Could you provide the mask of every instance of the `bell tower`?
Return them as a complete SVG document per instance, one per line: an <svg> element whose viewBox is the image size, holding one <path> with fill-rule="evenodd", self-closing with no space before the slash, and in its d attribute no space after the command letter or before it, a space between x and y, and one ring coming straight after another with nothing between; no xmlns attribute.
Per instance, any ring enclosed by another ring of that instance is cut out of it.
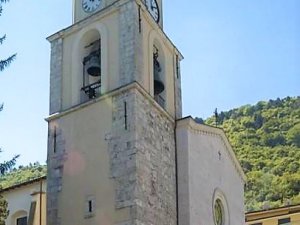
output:
<svg viewBox="0 0 300 225"><path fill-rule="evenodd" d="M48 123L48 170L47 225L79 225L83 224L98 225L138 225L142 224L167 225L175 225L177 221L175 138L175 121L181 117L181 110L180 62L183 57L163 31L162 0L73 0L73 25L54 34L47 38L51 44L50 83L50 115L47 119Z"/></svg>

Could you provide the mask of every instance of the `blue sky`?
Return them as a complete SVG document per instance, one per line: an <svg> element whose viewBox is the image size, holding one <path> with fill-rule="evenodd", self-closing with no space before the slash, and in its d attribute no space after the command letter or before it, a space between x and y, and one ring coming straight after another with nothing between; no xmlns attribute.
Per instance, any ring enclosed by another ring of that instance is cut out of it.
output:
<svg viewBox="0 0 300 225"><path fill-rule="evenodd" d="M164 30L181 51L185 58L182 64L182 82L184 115L191 115L205 118L211 115L216 107L223 111L249 103L254 105L257 101L289 96L300 96L300 0L164 0ZM47 147L47 124L43 119L48 116L50 44L44 38L71 24L72 16L72 0L45 0L41 1L33 0L10 0L8 4L4 4L4 11L0 19L0 35L6 33L8 38L0 48L0 59L12 53L18 52L17 59L9 68L0 74L0 102L5 102L5 110L0 113L0 147L5 151L1 155L1 160L7 159L16 154L22 154L18 164L25 164L36 161L45 162Z"/></svg>

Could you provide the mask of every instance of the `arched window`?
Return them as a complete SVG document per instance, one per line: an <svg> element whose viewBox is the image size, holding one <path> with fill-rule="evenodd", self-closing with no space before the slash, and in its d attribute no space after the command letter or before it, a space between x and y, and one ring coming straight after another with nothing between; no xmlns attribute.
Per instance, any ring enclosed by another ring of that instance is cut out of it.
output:
<svg viewBox="0 0 300 225"><path fill-rule="evenodd" d="M214 221L215 225L224 225L225 221L225 218L224 207L221 200L219 199L217 199L214 204L214 212L213 217L214 215Z"/></svg>
<svg viewBox="0 0 300 225"><path fill-rule="evenodd" d="M227 203L225 196L222 191L221 191L218 189L216 189L214 193L213 200L212 208L213 214L212 213L213 217L214 225L229 225L230 223L229 213Z"/></svg>
<svg viewBox="0 0 300 225"><path fill-rule="evenodd" d="M27 225L27 216L23 216L25 217L20 217L16 219L16 225Z"/></svg>
<svg viewBox="0 0 300 225"><path fill-rule="evenodd" d="M166 104L165 83L165 70L163 53L156 44L153 47L153 84L154 98L157 103L164 108L165 108Z"/></svg>
<svg viewBox="0 0 300 225"><path fill-rule="evenodd" d="M81 59L82 63L82 83L81 92L82 90L81 99L82 102L95 98L101 95L101 77L102 73L101 60L101 38L99 32L95 30L87 32L82 41L82 55Z"/></svg>
<svg viewBox="0 0 300 225"><path fill-rule="evenodd" d="M26 211L22 210L21 210L19 211L18 211L13 214L12 214L11 218L12 224L10 225L27 225L28 217L26 216L28 216Z"/></svg>
<svg viewBox="0 0 300 225"><path fill-rule="evenodd" d="M83 103L104 93L108 91L108 48L105 46L108 46L108 33L107 28L104 24L98 23L93 24L84 28L74 36L74 39L71 48L72 48L71 55L72 64L70 66L70 76L66 78L70 80L70 89L63 89L67 92L66 99L71 99L70 106L74 106ZM87 64L91 63L90 60L99 63L99 67L92 71L100 71L100 76L96 75L97 74L92 75L88 74L87 69ZM99 82L96 87L91 84ZM99 56L99 60L95 58Z"/></svg>

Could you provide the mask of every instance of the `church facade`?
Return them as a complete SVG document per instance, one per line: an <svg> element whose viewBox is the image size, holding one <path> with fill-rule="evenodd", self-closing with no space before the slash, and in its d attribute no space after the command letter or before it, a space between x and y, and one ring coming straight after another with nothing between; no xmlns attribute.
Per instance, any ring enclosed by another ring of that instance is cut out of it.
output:
<svg viewBox="0 0 300 225"><path fill-rule="evenodd" d="M243 190L245 176L222 130L198 124L190 117L182 118L181 80L180 62L183 58L179 51L163 31L162 0L74 0L73 25L54 34L48 38L51 44L50 101L50 115L47 119L49 126L48 132L47 217L47 225L79 225L83 224L98 225L211 225L244 225L244 211Z"/></svg>
<svg viewBox="0 0 300 225"><path fill-rule="evenodd" d="M7 201L8 205L7 209L9 212L9 214L5 221L5 225L46 225L46 186L47 184L45 176L31 180L2 189L1 188L0 195Z"/></svg>

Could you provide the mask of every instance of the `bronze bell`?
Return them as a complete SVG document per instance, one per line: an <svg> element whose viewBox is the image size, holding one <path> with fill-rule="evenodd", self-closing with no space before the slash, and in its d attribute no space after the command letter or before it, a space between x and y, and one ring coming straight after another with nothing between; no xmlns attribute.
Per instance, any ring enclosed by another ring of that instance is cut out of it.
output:
<svg viewBox="0 0 300 225"><path fill-rule="evenodd" d="M157 59L157 57L158 56L154 55L154 62L153 60L154 66L154 95L157 95L163 92L165 88L163 83L161 79L160 80L160 75L161 69L160 64Z"/></svg>
<svg viewBox="0 0 300 225"><path fill-rule="evenodd" d="M92 76L96 77L101 75L101 71L100 60L99 54L92 53L89 55L89 59L86 63L87 73Z"/></svg>

